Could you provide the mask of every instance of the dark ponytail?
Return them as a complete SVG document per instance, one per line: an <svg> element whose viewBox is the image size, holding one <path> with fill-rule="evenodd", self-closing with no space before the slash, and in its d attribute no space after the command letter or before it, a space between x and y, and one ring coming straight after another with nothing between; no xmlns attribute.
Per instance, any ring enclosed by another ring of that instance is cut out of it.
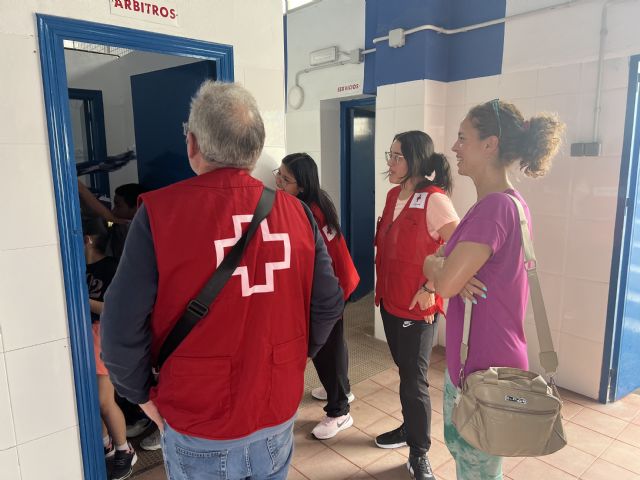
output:
<svg viewBox="0 0 640 480"><path fill-rule="evenodd" d="M449 163L445 155L435 152L433 141L429 135L424 132L415 130L398 134L394 137L394 141L398 141L403 155L407 163L408 169L407 175L403 181L407 181L411 178L422 178L414 187L418 190L433 185L440 188L450 195L453 189L453 183Z"/></svg>
<svg viewBox="0 0 640 480"><path fill-rule="evenodd" d="M440 188L450 195L452 192L453 186L453 182L449 163L445 155L440 153L433 153L429 158L427 164L428 168L424 175L430 178L433 174L433 180L426 179L422 182L420 182L420 186L415 189L422 188L430 185L434 185Z"/></svg>
<svg viewBox="0 0 640 480"><path fill-rule="evenodd" d="M296 196L309 206L315 203L319 208L325 217L328 227L340 237L341 232L336 209L331 199L327 193L320 188L318 172L317 166L312 157L305 153L294 153L283 157L282 162L294 177L298 186L302 191Z"/></svg>

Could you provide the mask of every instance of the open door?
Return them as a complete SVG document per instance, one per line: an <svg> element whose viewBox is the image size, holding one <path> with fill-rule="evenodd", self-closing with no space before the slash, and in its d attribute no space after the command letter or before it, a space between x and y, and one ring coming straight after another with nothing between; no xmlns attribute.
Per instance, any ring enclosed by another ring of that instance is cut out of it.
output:
<svg viewBox="0 0 640 480"><path fill-rule="evenodd" d="M185 144L182 123L188 120L190 100L205 79L216 80L216 64L212 61L203 61L132 76L131 85L139 184L149 190L160 188L195 175L189 165Z"/></svg>
<svg viewBox="0 0 640 480"><path fill-rule="evenodd" d="M374 255L375 215L375 98L371 98L341 103L342 127L341 132L343 145L341 181L342 185L341 206L342 227L348 247L361 280L357 288L351 296L351 300L357 300L372 291L374 287Z"/></svg>
<svg viewBox="0 0 640 480"><path fill-rule="evenodd" d="M615 401L640 388L640 197L639 193L640 185L639 155L640 149L640 106L639 98L640 76L639 68L640 56L631 58L626 125L622 159L616 231L610 288L609 303L600 398L602 402Z"/></svg>
<svg viewBox="0 0 640 480"><path fill-rule="evenodd" d="M98 90L79 89L69 88L69 108L71 120L75 162L78 167L97 165L106 160L107 156L103 102L102 92ZM98 171L87 175L88 179L84 183L99 195L110 197L109 176L107 172Z"/></svg>

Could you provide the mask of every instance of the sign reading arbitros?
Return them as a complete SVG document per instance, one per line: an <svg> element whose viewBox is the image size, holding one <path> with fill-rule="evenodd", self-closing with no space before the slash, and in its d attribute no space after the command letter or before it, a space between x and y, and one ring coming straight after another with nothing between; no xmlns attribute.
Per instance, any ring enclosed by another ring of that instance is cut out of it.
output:
<svg viewBox="0 0 640 480"><path fill-rule="evenodd" d="M156 23L178 25L178 12L175 4L171 2L161 1L154 2L135 0L109 0L111 14L148 21Z"/></svg>

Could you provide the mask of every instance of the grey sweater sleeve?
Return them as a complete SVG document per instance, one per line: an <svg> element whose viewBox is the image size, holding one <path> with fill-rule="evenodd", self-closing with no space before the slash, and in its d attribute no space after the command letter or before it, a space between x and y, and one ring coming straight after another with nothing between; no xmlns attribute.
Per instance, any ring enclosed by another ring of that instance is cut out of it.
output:
<svg viewBox="0 0 640 480"><path fill-rule="evenodd" d="M147 212L143 204L136 214L130 226L124 249L116 274L105 295L105 300L100 322L102 355L105 365L109 371L111 380L119 394L133 403L139 404L147 402L152 382L151 367L151 346L152 336L150 324L150 317L156 298L158 282L158 273L153 241Z"/></svg>
<svg viewBox="0 0 640 480"><path fill-rule="evenodd" d="M344 307L343 292L334 273L332 262L321 234L309 208L301 202L310 221L315 241L315 259L310 310L310 327L308 356L313 358L326 342L336 322L342 318Z"/></svg>

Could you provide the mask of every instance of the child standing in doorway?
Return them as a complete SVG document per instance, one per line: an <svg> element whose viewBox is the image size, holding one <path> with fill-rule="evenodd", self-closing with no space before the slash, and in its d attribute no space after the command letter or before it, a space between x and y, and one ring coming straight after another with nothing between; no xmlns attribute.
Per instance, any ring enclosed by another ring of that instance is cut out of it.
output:
<svg viewBox="0 0 640 480"><path fill-rule="evenodd" d="M86 275L91 315L99 399L103 433L103 440L105 459L113 459L113 467L109 478L113 480L124 480L131 475L133 466L137 460L136 452L126 438L126 426L123 413L115 401L114 388L109 378L107 369L101 359L99 328L100 315L103 307L104 295L115 274L118 262L112 257L104 255L108 240L107 228L103 219L98 217L83 219L84 250L86 262Z"/></svg>

